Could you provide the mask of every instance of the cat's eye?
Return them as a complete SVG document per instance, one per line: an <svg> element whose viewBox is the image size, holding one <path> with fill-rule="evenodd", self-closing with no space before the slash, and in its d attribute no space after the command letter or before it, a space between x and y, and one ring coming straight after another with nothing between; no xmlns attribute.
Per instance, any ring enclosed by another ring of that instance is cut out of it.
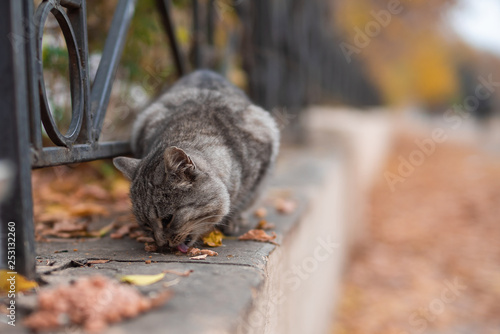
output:
<svg viewBox="0 0 500 334"><path fill-rule="evenodd" d="M173 217L173 216L174 215L170 214L168 215L161 220L162 224L162 226L164 229L168 228L168 227L172 221Z"/></svg>

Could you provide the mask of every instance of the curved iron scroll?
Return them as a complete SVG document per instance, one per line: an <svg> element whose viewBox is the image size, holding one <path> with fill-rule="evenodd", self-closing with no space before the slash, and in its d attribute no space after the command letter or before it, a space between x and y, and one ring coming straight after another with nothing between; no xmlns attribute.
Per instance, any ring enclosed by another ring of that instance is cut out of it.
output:
<svg viewBox="0 0 500 334"><path fill-rule="evenodd" d="M37 41L37 55L38 61L37 65L38 79L38 85L41 102L41 118L45 129L50 139L58 146L69 146L74 143L80 132L83 120L84 112L84 74L82 70L82 64L77 45L75 34L70 21L65 11L60 6L56 6L51 2L43 2L38 8L35 14L34 20L35 26L39 28L36 35ZM42 50L43 28L50 12L53 14L57 20L62 31L68 48L69 61L70 65L69 71L70 75L70 85L72 105L72 117L69 129L66 135L61 134L52 116L47 97L43 73Z"/></svg>
<svg viewBox="0 0 500 334"><path fill-rule="evenodd" d="M31 118L32 168L36 168L99 159L129 153L131 148L128 142L116 142L102 143L98 142L108 105L114 78L125 43L128 30L135 11L137 0L119 0L113 18L93 85L90 87L88 67L88 52L86 10L86 0L44 0L37 9L33 18L36 55L34 66L39 98L32 97L32 101L41 101L33 107ZM54 15L62 31L68 48L70 85L72 108L72 114L69 130L64 135L60 132L53 118L48 101L43 74L42 50L43 28L50 12ZM167 34L175 65L179 76L184 73L184 62L175 35L170 13L170 0L157 0L158 6ZM40 123L42 123L50 139L58 147L42 147Z"/></svg>

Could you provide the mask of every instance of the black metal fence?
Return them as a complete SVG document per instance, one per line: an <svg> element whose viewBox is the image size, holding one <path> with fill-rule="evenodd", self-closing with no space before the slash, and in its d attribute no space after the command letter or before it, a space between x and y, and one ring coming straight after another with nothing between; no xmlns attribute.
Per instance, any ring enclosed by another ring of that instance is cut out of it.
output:
<svg viewBox="0 0 500 334"><path fill-rule="evenodd" d="M0 115L0 146L1 158L10 162L15 173L10 195L1 204L1 267L21 272L29 278L34 278L34 232L31 183L31 168L37 168L100 159L130 153L129 142L100 142L99 138L110 97L113 82L137 0L119 0L106 41L96 76L91 88L89 77L86 0L45 0L34 10L33 0L5 0L0 2L0 30L2 34L0 41L0 64L2 76L0 80L0 99L3 109ZM43 74L42 53L43 28L50 12L54 15L62 31L67 46L70 66L69 70L72 113L71 122L67 133L61 133L52 115L48 101ZM176 67L179 76L185 72L184 58L181 54L175 35L171 16L169 0L156 0L163 21ZM15 224L15 249L10 249L10 254L15 254L15 266L7 262L7 234ZM41 125L55 146L43 147ZM193 15L197 15L197 0L193 0Z"/></svg>
<svg viewBox="0 0 500 334"><path fill-rule="evenodd" d="M130 153L129 142L103 142L99 141L114 79L132 18L138 0L118 0L95 79L91 86L89 76L89 56L87 32L87 0L43 0L35 11L33 0L1 0L0 5L0 74L0 98L2 110L0 114L0 159L9 160L15 173L10 196L0 204L1 227L0 248L0 266L7 267L7 235L11 226L15 224L15 269L30 278L34 278L34 232L31 183L31 169L100 159ZM346 67L337 47L330 22L332 18L330 2L319 0L247 0L235 0L231 3L223 2L237 12L243 26L242 33L235 38L240 40L240 52L248 78L250 96L258 103L270 109L277 107L287 108L292 125L300 124L299 112L310 102L325 102L336 96L348 101L356 101L360 104L372 104L376 99L376 94L357 64ZM61 29L68 49L70 88L72 105L71 122L65 134L59 130L50 110L43 75L42 52L43 27L51 12ZM172 0L155 0L168 38L171 54L178 76L184 74L188 65L186 59L191 58L191 68L212 66L204 57L202 49L214 45L215 7L222 5L215 0L191 0L192 32L193 38L190 57L183 55L177 41L171 13ZM42 125L54 146L44 147L42 139ZM300 133L299 128L291 126L293 132Z"/></svg>

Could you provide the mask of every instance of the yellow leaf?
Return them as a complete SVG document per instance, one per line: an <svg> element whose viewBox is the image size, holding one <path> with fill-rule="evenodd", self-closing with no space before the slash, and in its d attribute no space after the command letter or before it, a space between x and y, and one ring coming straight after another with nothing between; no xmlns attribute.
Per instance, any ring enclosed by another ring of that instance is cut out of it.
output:
<svg viewBox="0 0 500 334"><path fill-rule="evenodd" d="M38 287L38 285L35 281L31 281L27 279L22 275L17 273L13 274L8 270L2 269L0 272L0 291L7 293L11 293L11 291L19 292L20 291L26 291Z"/></svg>
<svg viewBox="0 0 500 334"><path fill-rule="evenodd" d="M222 246L222 240L224 237L223 233L217 230L214 230L208 234L203 237L203 241L205 245L212 247L215 247Z"/></svg>
<svg viewBox="0 0 500 334"><path fill-rule="evenodd" d="M134 285L143 286L152 284L157 282L164 278L165 274L166 273L159 273L161 274L153 275L124 275L119 277L120 282L126 282Z"/></svg>

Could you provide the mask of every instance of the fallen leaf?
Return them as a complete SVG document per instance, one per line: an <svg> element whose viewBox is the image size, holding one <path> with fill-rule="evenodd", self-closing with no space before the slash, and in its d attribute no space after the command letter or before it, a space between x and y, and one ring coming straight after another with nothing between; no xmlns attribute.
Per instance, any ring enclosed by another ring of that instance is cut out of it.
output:
<svg viewBox="0 0 500 334"><path fill-rule="evenodd" d="M187 254L188 256L192 257L200 255L214 256L218 256L218 253L214 251L206 249L200 249L192 247L188 249Z"/></svg>
<svg viewBox="0 0 500 334"><path fill-rule="evenodd" d="M110 260L106 260L103 259L99 260L89 260L88 259L87 264L102 264L110 262Z"/></svg>
<svg viewBox="0 0 500 334"><path fill-rule="evenodd" d="M86 232L87 228L87 223L83 223L73 222L68 220L64 220L62 221L56 222L53 227L53 231L58 232L69 232L67 233L76 232Z"/></svg>
<svg viewBox="0 0 500 334"><path fill-rule="evenodd" d="M96 215L107 216L109 213L107 209L103 206L97 204L91 203L80 203L73 206L67 208L72 216L89 216Z"/></svg>
<svg viewBox="0 0 500 334"><path fill-rule="evenodd" d="M276 201L275 206L276 210L280 213L285 214L289 214L296 210L297 204L295 201L287 199L281 198Z"/></svg>
<svg viewBox="0 0 500 334"><path fill-rule="evenodd" d="M194 271L192 270L186 270L185 272L181 272L174 270L164 270L161 272L166 273L168 273L180 276L187 277Z"/></svg>
<svg viewBox="0 0 500 334"><path fill-rule="evenodd" d="M154 242L156 241L153 238L145 236L141 236L135 239L139 242L155 243Z"/></svg>
<svg viewBox="0 0 500 334"><path fill-rule="evenodd" d="M134 231L129 233L129 237L132 239L136 239L137 241L142 242L142 241L137 240L141 237L146 237L145 232L142 230L136 230Z"/></svg>
<svg viewBox="0 0 500 334"><path fill-rule="evenodd" d="M195 257L190 257L190 259L195 260L202 260L207 259L205 258L209 255L205 254L201 254L203 255L193 256Z"/></svg>
<svg viewBox="0 0 500 334"><path fill-rule="evenodd" d="M238 238L238 240L250 240L263 242L267 242L271 243L275 245L280 245L273 241L277 237L275 232L272 232L272 235L268 235L264 230L252 229L254 230L250 230Z"/></svg>
<svg viewBox="0 0 500 334"><path fill-rule="evenodd" d="M129 224L121 226L116 232L115 232L110 235L111 238L114 239L120 239L122 238L130 232L132 226Z"/></svg>
<svg viewBox="0 0 500 334"><path fill-rule="evenodd" d="M263 219L259 221L256 227L256 229L267 230L276 228L274 227L276 226L272 223L267 222L267 221Z"/></svg>
<svg viewBox="0 0 500 334"><path fill-rule="evenodd" d="M174 279L174 280L163 283L162 286L166 288L167 287L173 286L179 283L180 282L180 278L178 278Z"/></svg>
<svg viewBox="0 0 500 334"><path fill-rule="evenodd" d="M267 214L267 209L264 207L260 207L262 208L258 208L254 213L254 215L258 218L264 218Z"/></svg>
<svg viewBox="0 0 500 334"><path fill-rule="evenodd" d="M97 237L101 238L105 236L107 234L114 228L115 224L115 222L111 222L111 223L105 226L99 230L97 231L92 231L88 233L88 236L93 237Z"/></svg>
<svg viewBox="0 0 500 334"><path fill-rule="evenodd" d="M35 281L31 281L27 279L22 275L18 273L11 274L11 272L5 269L0 269L0 291L6 293L10 293L12 286L16 292L27 291L38 287L38 285Z"/></svg>
<svg viewBox="0 0 500 334"><path fill-rule="evenodd" d="M74 197L79 198L86 198L84 197L100 200L108 200L109 198L109 193L104 189L100 186L96 185L83 184L81 187L74 195Z"/></svg>
<svg viewBox="0 0 500 334"><path fill-rule="evenodd" d="M205 245L206 245L210 247L217 247L222 246L222 239L224 238L224 234L218 230L214 230L202 238Z"/></svg>
<svg viewBox="0 0 500 334"><path fill-rule="evenodd" d="M161 274L151 275L127 275L119 276L119 280L122 282L126 282L134 285L143 286L150 285L159 281L164 278L165 274L166 273L159 273Z"/></svg>

